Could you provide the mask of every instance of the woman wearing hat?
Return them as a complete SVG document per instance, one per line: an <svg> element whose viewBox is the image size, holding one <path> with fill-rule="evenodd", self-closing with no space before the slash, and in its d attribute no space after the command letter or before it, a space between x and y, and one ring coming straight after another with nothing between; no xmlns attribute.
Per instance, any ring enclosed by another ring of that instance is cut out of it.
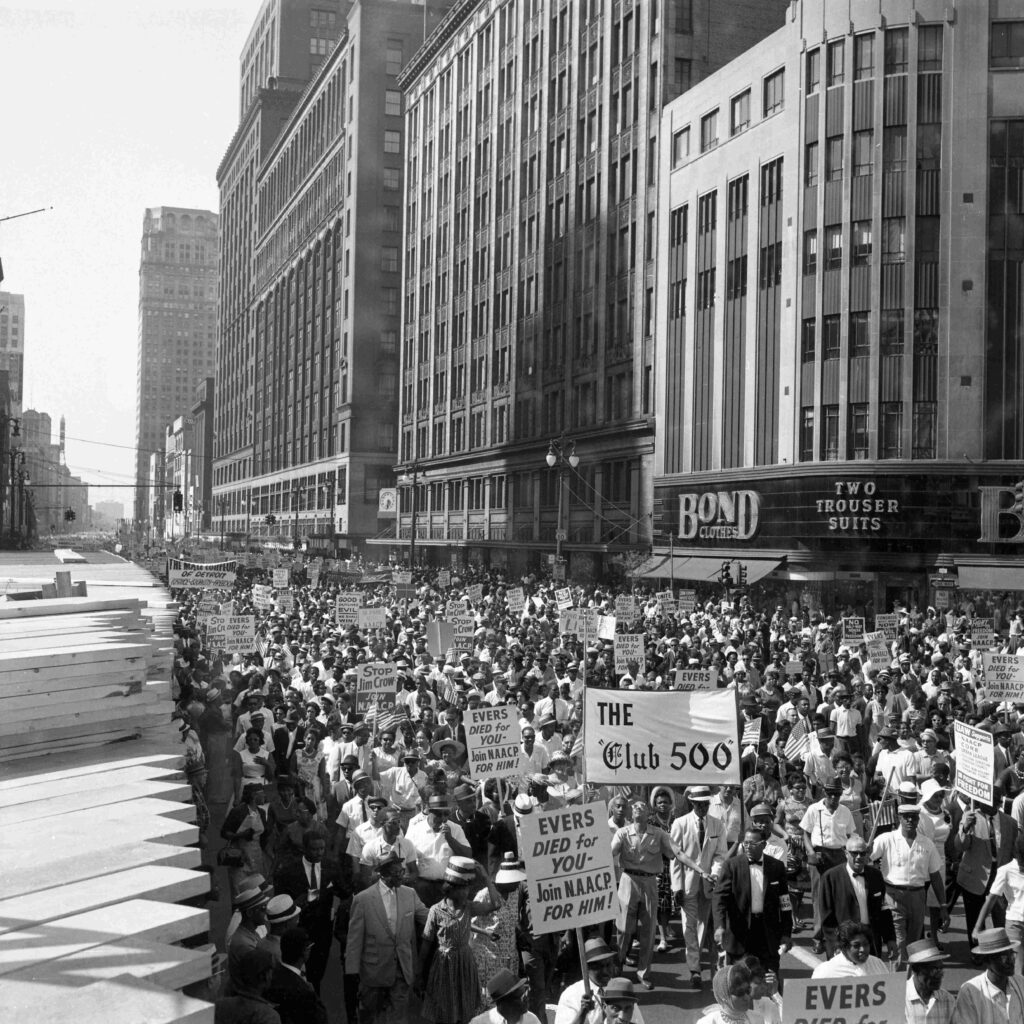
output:
<svg viewBox="0 0 1024 1024"><path fill-rule="evenodd" d="M420 952L419 989L423 998L421 1016L431 1024L465 1024L476 1012L480 1004L480 988L476 964L470 945L473 917L489 913L503 902L501 895L482 867L470 858L455 856L449 860L444 876L441 900L429 909ZM470 901L469 886L478 879L487 885L488 899L482 902Z"/></svg>
<svg viewBox="0 0 1024 1024"><path fill-rule="evenodd" d="M548 779L548 810L564 806L571 803L578 803L581 799L580 781L573 769L571 757L565 752L560 750L551 755L549 765L550 775Z"/></svg>
<svg viewBox="0 0 1024 1024"><path fill-rule="evenodd" d="M525 870L514 854L505 854L494 879L494 885L504 901L489 913L475 916L473 920L473 934L471 945L481 985L484 1005L490 1006L494 1001L487 991L490 981L499 972L505 969L518 972L520 958L518 937L521 909L521 885L526 882ZM489 895L487 888L477 891L476 902L483 904Z"/></svg>
<svg viewBox="0 0 1024 1024"><path fill-rule="evenodd" d="M464 773L459 761L465 751L465 745L452 737L444 737L431 744L431 751L437 759L437 767L444 773L447 792L453 792L462 783L471 781Z"/></svg>

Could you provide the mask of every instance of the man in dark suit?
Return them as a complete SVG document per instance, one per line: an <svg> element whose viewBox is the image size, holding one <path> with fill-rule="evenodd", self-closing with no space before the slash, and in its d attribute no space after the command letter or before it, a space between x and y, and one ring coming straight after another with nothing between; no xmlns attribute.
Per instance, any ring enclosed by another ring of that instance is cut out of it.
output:
<svg viewBox="0 0 1024 1024"><path fill-rule="evenodd" d="M829 958L835 954L838 942L837 933L841 922L852 920L868 926L872 933L872 953L880 958L883 941L886 946L886 955L889 960L895 960L897 953L892 915L884 906L886 892L884 879L880 871L868 863L869 844L860 836L855 834L846 841L846 863L831 868L823 873L819 893L819 916L822 923L822 933L814 936L816 940L824 939Z"/></svg>
<svg viewBox="0 0 1024 1024"><path fill-rule="evenodd" d="M405 862L394 850L387 852L376 864L380 882L356 894L352 900L344 961L346 973L358 977L358 1024L406 1020L410 988L416 975L416 937L421 933L427 917L427 909L413 889L402 884L405 874Z"/></svg>
<svg viewBox="0 0 1024 1024"><path fill-rule="evenodd" d="M765 838L759 828L752 826L746 829L740 853L725 861L712 896L712 907L716 942L725 951L729 964L735 963L747 953L757 956L766 970L779 971L780 947L786 950L792 947L791 931L792 925L785 866L780 860L764 855Z"/></svg>
<svg viewBox="0 0 1024 1024"><path fill-rule="evenodd" d="M281 951L281 963L275 966L270 987L266 994L268 1000L276 1005L282 1024L328 1024L327 1010L304 975L304 966L311 947L309 935L301 926L287 928L280 937Z"/></svg>
<svg viewBox="0 0 1024 1024"><path fill-rule="evenodd" d="M315 829L305 832L303 840L303 855L301 859L283 865L276 874L274 880L276 893L290 895L300 910L299 923L308 933L313 945L307 961L306 976L315 992L319 993L320 983L325 972L333 939L333 913L335 896L342 896L336 870L330 865L322 863L326 847L325 839Z"/></svg>

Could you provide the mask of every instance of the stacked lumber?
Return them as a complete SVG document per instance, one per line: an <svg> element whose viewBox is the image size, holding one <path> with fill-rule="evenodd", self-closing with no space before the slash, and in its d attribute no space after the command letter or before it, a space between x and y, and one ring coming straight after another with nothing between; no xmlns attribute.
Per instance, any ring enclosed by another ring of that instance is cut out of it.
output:
<svg viewBox="0 0 1024 1024"><path fill-rule="evenodd" d="M210 875L200 870L195 811L173 755L94 763L0 782L0 930L0 1015L37 1022L96 1021L105 1024L212 1022L213 1005L184 995L180 990L209 980L212 968L211 947L184 948L182 941L201 941L209 929L208 911L179 904L207 893Z"/></svg>

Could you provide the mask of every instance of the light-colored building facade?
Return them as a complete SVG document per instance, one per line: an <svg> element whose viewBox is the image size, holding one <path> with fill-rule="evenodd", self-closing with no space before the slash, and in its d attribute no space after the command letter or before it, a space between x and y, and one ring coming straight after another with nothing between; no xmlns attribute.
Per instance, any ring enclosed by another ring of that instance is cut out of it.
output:
<svg viewBox="0 0 1024 1024"><path fill-rule="evenodd" d="M14 482L10 482L16 523L20 524L22 533L36 534L42 541L67 532L80 531L91 527L91 518L88 497L88 484L72 474L65 462L65 419L60 420L58 439L54 441L51 415L30 409L24 411L20 418L20 435L14 439L16 458L12 465Z"/></svg>
<svg viewBox="0 0 1024 1024"><path fill-rule="evenodd" d="M1024 334L1020 331L1024 137L1024 1L797 0L778 32L668 106L663 115L657 325L659 356L654 492L660 527L673 537L675 579L712 580L728 558L788 599L889 611L895 602L943 607L956 574L963 589L1011 588L1024 547L1024 494L1013 493L1024 472ZM658 574L668 576L669 545L662 544Z"/></svg>
<svg viewBox="0 0 1024 1024"><path fill-rule="evenodd" d="M25 329L25 296L20 294L0 291L0 370L7 371L9 382L9 392L11 415L17 416L22 409L24 383Z"/></svg>
<svg viewBox="0 0 1024 1024"><path fill-rule="evenodd" d="M524 570L560 550L575 578L603 571L616 556L651 542L651 497L654 439L656 221L660 115L662 106L782 24L786 3L780 2L651 3L628 0L466 0L459 2L403 72L407 130L400 443L401 497L394 553L407 553L416 520L416 555L432 561L463 560ZM545 456L553 438L579 458L578 467L565 460L548 469Z"/></svg>
<svg viewBox="0 0 1024 1024"><path fill-rule="evenodd" d="M162 457L166 425L189 409L196 384L213 371L216 346L218 216L210 211L170 207L147 208L144 219L139 274L139 309L136 412L136 477L135 516L137 529L142 527L152 500L149 465L152 452Z"/></svg>

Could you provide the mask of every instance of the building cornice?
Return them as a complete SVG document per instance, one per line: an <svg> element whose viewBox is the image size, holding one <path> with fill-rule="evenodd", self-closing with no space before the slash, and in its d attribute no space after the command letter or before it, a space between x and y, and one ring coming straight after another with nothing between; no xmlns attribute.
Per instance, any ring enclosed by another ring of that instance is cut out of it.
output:
<svg viewBox="0 0 1024 1024"><path fill-rule="evenodd" d="M440 23L413 55L398 77L398 85L403 92L408 92L418 77L449 41L483 0L456 0Z"/></svg>

